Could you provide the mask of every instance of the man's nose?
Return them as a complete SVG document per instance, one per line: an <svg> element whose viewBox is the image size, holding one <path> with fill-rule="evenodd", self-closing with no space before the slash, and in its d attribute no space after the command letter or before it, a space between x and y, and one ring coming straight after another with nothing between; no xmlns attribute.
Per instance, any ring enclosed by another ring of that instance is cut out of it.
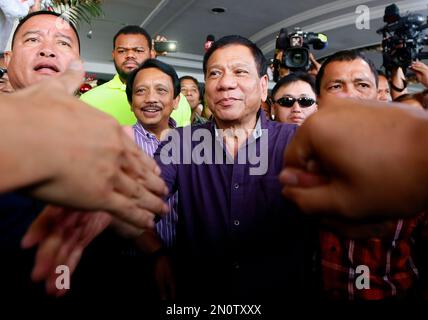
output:
<svg viewBox="0 0 428 320"><path fill-rule="evenodd" d="M54 58L56 56L53 50L52 50L48 48L44 48L40 50L39 55L43 57L49 57Z"/></svg>
<svg viewBox="0 0 428 320"><path fill-rule="evenodd" d="M233 74L229 72L225 72L219 80L218 84L218 88L221 90L225 90L232 89L236 88L237 82Z"/></svg>
<svg viewBox="0 0 428 320"><path fill-rule="evenodd" d="M347 85L349 86L345 86L344 91L344 95L345 97L354 98L359 98L360 96L360 92L352 85Z"/></svg>

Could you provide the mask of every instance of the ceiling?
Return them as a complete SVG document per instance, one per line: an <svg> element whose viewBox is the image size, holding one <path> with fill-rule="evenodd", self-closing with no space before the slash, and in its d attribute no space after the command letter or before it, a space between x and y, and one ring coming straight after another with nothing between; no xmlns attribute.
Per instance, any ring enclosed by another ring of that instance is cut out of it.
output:
<svg viewBox="0 0 428 320"><path fill-rule="evenodd" d="M124 25L133 24L142 26L152 35L162 34L170 40L178 40L178 52L161 58L163 60L175 66L179 76L190 74L202 81L202 61L205 39L208 34L213 34L216 39L229 34L239 34L252 40L260 47L267 58L272 58L275 44L275 38L281 28L286 27L290 30L294 27L300 27L305 31L325 33L328 37L328 48L313 52L316 58L324 57L338 50L365 47L380 43L382 37L375 32L383 25L384 8L393 2L385 0L303 0L299 1L279 0L122 0L104 0L104 17L94 20L91 26L82 24L79 28L82 45L82 55L88 72L109 78L115 71L111 58L112 40L116 32ZM396 2L402 15L408 11L421 13L428 16L428 0L406 0ZM368 30L360 30L355 26L359 16L356 10L361 4L369 8L370 21ZM370 52L369 55L380 68L381 62L381 53ZM224 14L213 14L211 8L220 7L227 9ZM91 39L87 34L92 29Z"/></svg>

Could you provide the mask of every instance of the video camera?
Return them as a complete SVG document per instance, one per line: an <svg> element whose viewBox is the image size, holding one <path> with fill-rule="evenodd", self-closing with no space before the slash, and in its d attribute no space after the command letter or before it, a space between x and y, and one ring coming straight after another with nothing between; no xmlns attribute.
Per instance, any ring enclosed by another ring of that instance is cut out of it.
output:
<svg viewBox="0 0 428 320"><path fill-rule="evenodd" d="M420 14L414 13L410 13L405 16L400 16L399 9L394 3L386 7L383 19L387 24L376 32L383 35L382 47L383 53L383 64L388 77L392 70L400 66L405 74L407 68L411 65L412 61L419 59L428 59L428 52L422 52L425 45L428 45L428 37L421 31L428 28L428 23L423 23L427 20Z"/></svg>
<svg viewBox="0 0 428 320"><path fill-rule="evenodd" d="M308 71L310 67L309 50L309 46L312 45L313 49L318 50L324 49L327 45L327 35L320 33L308 32L304 32L299 28L295 28L293 33L288 34L287 29L282 27L276 39L275 54L273 64L274 68L273 75L273 79L276 83L279 78L279 69L283 67L287 68L291 71ZM280 59L277 58L279 53L283 53Z"/></svg>

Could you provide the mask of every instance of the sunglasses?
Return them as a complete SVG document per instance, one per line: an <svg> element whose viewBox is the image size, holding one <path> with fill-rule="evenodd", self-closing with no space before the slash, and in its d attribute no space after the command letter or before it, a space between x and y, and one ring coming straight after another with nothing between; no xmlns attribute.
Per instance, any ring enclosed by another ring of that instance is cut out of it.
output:
<svg viewBox="0 0 428 320"><path fill-rule="evenodd" d="M0 79L7 73L7 69L3 68L0 67Z"/></svg>
<svg viewBox="0 0 428 320"><path fill-rule="evenodd" d="M289 97L283 97L275 101L278 104L283 107L291 108L294 104L297 101L300 106L300 107L305 108L312 106L316 101L314 99L307 97L302 97L295 99L297 98Z"/></svg>

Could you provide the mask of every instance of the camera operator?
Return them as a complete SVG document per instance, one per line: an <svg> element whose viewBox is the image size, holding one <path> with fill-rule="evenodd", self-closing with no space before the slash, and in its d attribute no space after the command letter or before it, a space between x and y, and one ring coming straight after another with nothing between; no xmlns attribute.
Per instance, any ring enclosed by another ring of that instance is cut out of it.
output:
<svg viewBox="0 0 428 320"><path fill-rule="evenodd" d="M386 25L376 32L382 35L383 65L386 71L387 76L391 76L391 95L394 100L399 96L406 93L407 82L405 75L408 68L415 73L417 80L425 86L427 86L428 80L427 67L417 60L428 58L428 53L423 51L425 45L428 45L428 37L424 34L423 30L428 28L428 23L423 15L416 13L410 13L401 17L398 6L393 4L386 7L383 19Z"/></svg>
<svg viewBox="0 0 428 320"><path fill-rule="evenodd" d="M299 28L295 28L294 32L288 34L287 29L282 27L277 37L273 65L273 79L275 82L293 72L306 72L315 76L320 68L320 64L316 60L312 53L309 50L311 44L314 50L324 49L327 45L327 38L324 34L311 32L304 32Z"/></svg>

